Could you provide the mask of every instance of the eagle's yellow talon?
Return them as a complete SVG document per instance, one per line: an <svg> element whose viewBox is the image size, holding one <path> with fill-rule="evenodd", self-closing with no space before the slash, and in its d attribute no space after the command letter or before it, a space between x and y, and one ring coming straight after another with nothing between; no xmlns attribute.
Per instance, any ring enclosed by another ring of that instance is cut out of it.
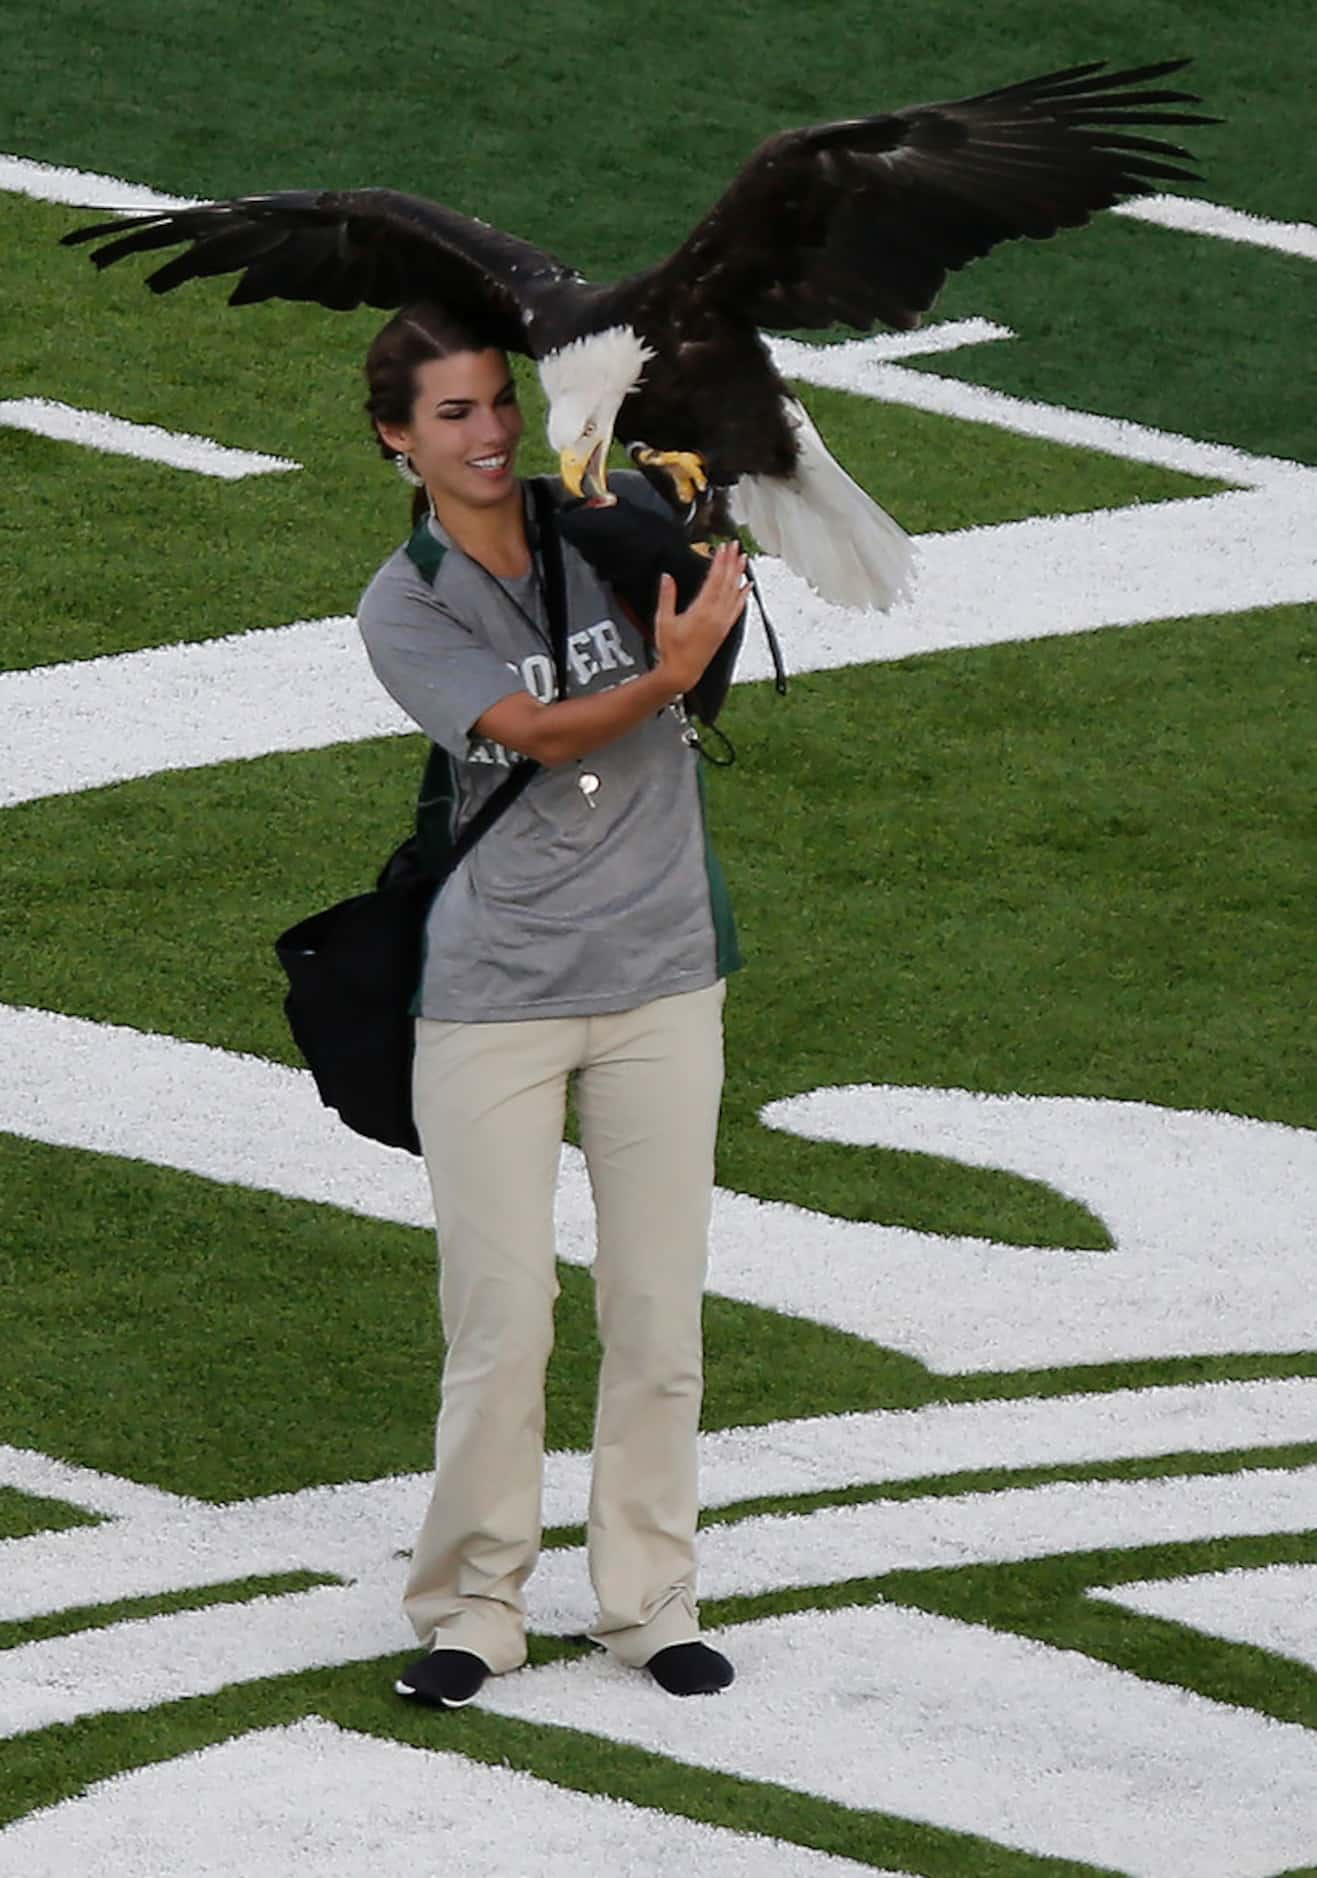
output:
<svg viewBox="0 0 1317 1878"><path fill-rule="evenodd" d="M634 450L634 459L651 467L661 468L671 477L679 500L687 506L695 501L697 493L708 487L708 478L702 457L698 453L682 451L661 451L645 447Z"/></svg>

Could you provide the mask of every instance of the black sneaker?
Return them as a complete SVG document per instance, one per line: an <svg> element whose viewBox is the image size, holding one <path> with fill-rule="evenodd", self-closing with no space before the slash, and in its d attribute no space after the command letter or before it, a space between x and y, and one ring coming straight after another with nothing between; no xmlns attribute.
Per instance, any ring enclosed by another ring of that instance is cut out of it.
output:
<svg viewBox="0 0 1317 1878"><path fill-rule="evenodd" d="M666 1692L680 1696L716 1693L733 1683L735 1673L732 1663L718 1651L699 1640L665 1647L649 1659L645 1667Z"/></svg>
<svg viewBox="0 0 1317 1878"><path fill-rule="evenodd" d="M475 1653L459 1648L440 1646L414 1661L404 1669L394 1686L397 1694L430 1705L445 1708L459 1708L470 1703L490 1673L488 1665Z"/></svg>

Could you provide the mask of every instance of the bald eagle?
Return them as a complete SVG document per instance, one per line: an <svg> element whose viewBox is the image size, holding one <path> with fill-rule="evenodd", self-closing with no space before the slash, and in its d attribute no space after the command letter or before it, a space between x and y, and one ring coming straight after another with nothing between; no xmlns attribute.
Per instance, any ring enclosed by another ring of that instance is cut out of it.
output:
<svg viewBox="0 0 1317 1878"><path fill-rule="evenodd" d="M772 361L760 329L916 328L948 276L1005 239L1048 237L1119 201L1171 181L1196 181L1186 149L1144 134L1149 127L1219 122L1175 108L1201 99L1154 83L1189 62L1177 59L1109 73L1099 60L963 99L780 132L762 144L688 238L660 263L613 284L593 282L540 248L432 201L381 188L273 193L169 211L127 214L65 235L66 244L109 238L92 256L97 266L185 242L191 246L147 277L157 293L194 278L241 272L229 303L301 299L335 309L437 302L503 348L535 360L548 398L548 436L572 495L608 502L606 460L615 435L643 463L669 474L679 502L702 501L751 532L835 604L887 608L906 586L910 549L904 532L840 467Z"/></svg>

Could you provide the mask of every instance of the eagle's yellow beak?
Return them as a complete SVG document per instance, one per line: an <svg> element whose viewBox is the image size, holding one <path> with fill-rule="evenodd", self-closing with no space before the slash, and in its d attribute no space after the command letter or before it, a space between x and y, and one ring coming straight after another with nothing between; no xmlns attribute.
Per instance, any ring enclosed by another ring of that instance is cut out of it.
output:
<svg viewBox="0 0 1317 1878"><path fill-rule="evenodd" d="M575 448L567 448L560 452L560 473L564 486L573 497L586 499L597 504L610 505L617 500L607 489L606 462L612 436L605 436L586 454Z"/></svg>

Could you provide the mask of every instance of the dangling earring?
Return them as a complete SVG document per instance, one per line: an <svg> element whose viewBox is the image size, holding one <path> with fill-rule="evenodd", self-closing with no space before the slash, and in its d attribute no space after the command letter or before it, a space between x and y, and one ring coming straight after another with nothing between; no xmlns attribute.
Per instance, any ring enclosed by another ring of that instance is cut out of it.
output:
<svg viewBox="0 0 1317 1878"><path fill-rule="evenodd" d="M393 466L402 479L409 485L415 488L424 487L424 478L415 471L408 454L398 453L392 457Z"/></svg>

